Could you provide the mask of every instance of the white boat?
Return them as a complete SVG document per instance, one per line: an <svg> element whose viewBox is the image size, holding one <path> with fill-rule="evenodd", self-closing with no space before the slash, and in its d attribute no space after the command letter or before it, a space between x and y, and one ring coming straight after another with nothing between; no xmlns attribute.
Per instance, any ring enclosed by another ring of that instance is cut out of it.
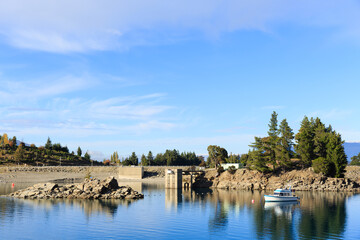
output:
<svg viewBox="0 0 360 240"><path fill-rule="evenodd" d="M289 189L277 189L275 190L273 195L264 195L265 202L281 202L298 201L299 199L299 197L295 196L291 190L291 188Z"/></svg>

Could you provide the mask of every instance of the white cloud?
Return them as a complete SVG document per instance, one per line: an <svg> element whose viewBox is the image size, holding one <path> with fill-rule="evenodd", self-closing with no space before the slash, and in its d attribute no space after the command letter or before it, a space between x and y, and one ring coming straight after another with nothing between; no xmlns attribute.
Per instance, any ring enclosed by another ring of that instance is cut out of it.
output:
<svg viewBox="0 0 360 240"><path fill-rule="evenodd" d="M54 52L81 52L95 50L118 49L127 48L134 45L153 43L159 41L166 41L191 35L194 31L210 36L216 36L223 32L229 32L244 29L253 29L266 32L274 31L273 26L291 23L310 26L332 28L337 35L352 39L360 39L360 31L357 25L360 19L358 2L354 0L345 0L341 1L327 0L312 1L308 0L301 1L293 0L255 0L251 1L229 0L225 1L213 0L200 0L196 1L184 0L163 1L157 0L122 1L116 0L99 1L71 0L54 1L38 0L3 0L0 4L0 34L4 36L7 42L15 47Z"/></svg>
<svg viewBox="0 0 360 240"><path fill-rule="evenodd" d="M119 97L100 100L79 98L69 99L61 97L48 99L45 107L33 107L31 103L12 104L14 107L0 106L0 114L2 118L0 121L0 129L8 129L9 132L20 131L25 135L29 135L70 136L76 133L77 137L131 134L129 135L147 133L153 130L169 131L178 125L173 117L169 117L170 111L175 109L174 107L161 104L161 99L166 95L162 94L156 93L147 95ZM25 96L19 96L23 100Z"/></svg>
<svg viewBox="0 0 360 240"><path fill-rule="evenodd" d="M89 155L90 153L91 159L99 161L103 161L106 157L105 154L99 151L94 151L88 150L87 152Z"/></svg>
<svg viewBox="0 0 360 240"><path fill-rule="evenodd" d="M94 84L94 80L90 77L86 76L80 76L80 77L69 75L64 76L46 77L46 79L39 79L35 80L21 81L5 80L0 78L0 84L2 87L0 91L0 100L2 104L13 102L11 103L17 102L36 101L40 99L45 98L52 97L76 91L83 89L85 89Z"/></svg>

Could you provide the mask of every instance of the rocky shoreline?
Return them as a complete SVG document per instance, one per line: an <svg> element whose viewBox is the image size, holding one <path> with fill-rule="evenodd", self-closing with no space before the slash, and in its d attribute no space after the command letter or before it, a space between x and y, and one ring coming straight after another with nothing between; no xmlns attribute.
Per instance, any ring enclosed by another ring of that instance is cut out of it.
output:
<svg viewBox="0 0 360 240"><path fill-rule="evenodd" d="M228 171L226 171L217 176L216 171L214 170L207 171L204 176L196 180L193 187L206 187L222 189L253 190L274 190L278 188L284 188L291 185L292 189L299 191L333 191L356 192L360 192L360 168L352 169L352 176L345 176L345 178L330 178L313 172L311 168L303 170L295 170L278 175L264 174L254 170L243 169L239 169L233 174Z"/></svg>
<svg viewBox="0 0 360 240"><path fill-rule="evenodd" d="M113 177L109 177L101 181L102 180L97 179L85 179L82 183L76 184L69 184L62 186L57 185L59 184L48 182L50 183L41 183L25 189L14 192L7 196L18 198L31 199L140 199L144 197L144 195L135 191L131 187L125 186L119 186L117 180Z"/></svg>

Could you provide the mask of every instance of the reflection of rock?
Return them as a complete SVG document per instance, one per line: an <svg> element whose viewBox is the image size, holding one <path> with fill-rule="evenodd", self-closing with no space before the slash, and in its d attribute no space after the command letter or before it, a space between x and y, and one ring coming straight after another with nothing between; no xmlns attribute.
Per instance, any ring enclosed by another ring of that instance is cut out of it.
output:
<svg viewBox="0 0 360 240"><path fill-rule="evenodd" d="M119 187L117 181L114 177L110 177L102 181L98 179L85 179L85 181L76 185L74 184L70 184L63 186L59 186L54 183L50 183L36 184L32 187L12 193L9 196L20 198L38 199L61 198L65 198L70 199L74 198L87 199L136 199L143 198L143 194L139 193L131 188L126 186Z"/></svg>

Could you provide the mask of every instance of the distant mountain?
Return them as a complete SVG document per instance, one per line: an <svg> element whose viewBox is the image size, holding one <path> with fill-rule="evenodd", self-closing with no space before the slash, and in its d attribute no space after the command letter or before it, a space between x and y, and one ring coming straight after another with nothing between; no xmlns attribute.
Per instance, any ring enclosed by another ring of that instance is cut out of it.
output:
<svg viewBox="0 0 360 240"><path fill-rule="evenodd" d="M351 160L351 156L352 157L359 154L360 152L360 143L352 142L345 142L344 145L345 152L348 158L348 162L352 161Z"/></svg>

